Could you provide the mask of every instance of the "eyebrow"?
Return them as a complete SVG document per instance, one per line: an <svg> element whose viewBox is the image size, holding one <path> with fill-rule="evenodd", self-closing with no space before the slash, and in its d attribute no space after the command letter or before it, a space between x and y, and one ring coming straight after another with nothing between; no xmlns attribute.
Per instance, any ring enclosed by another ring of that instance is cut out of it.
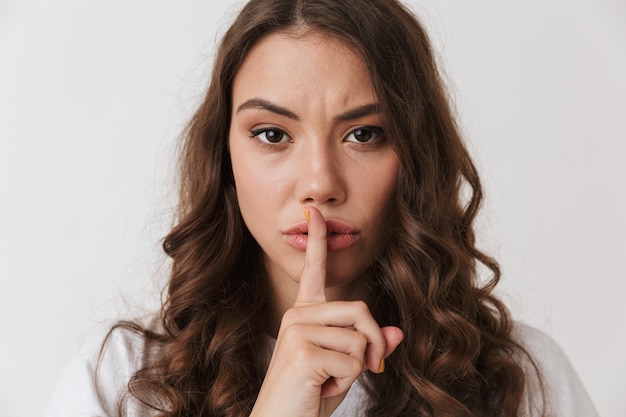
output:
<svg viewBox="0 0 626 417"><path fill-rule="evenodd" d="M373 103L371 104L364 105L348 111L337 116L335 119L339 121L348 121L357 119L374 114L378 114L381 113L380 107L378 103Z"/></svg>
<svg viewBox="0 0 626 417"><path fill-rule="evenodd" d="M251 109L266 110L289 118L294 120L299 121L300 119L296 114L285 108L276 104L270 102L266 100L258 98L254 98L245 102L238 107L236 112L238 113L244 110Z"/></svg>
<svg viewBox="0 0 626 417"><path fill-rule="evenodd" d="M261 98L253 98L240 105L237 109L237 113L249 109L266 110L289 118L300 122L300 117L296 114L286 108ZM358 119L369 115L381 113L380 107L378 103L370 103L347 111L335 117L336 121L346 121Z"/></svg>

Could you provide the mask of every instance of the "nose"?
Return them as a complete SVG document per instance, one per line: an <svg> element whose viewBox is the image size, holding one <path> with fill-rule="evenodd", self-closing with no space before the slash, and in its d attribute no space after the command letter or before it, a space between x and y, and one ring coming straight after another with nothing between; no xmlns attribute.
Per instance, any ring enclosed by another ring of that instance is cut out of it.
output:
<svg viewBox="0 0 626 417"><path fill-rule="evenodd" d="M296 198L303 204L317 203L318 204L337 204L343 202L346 197L346 187L340 155L341 150L337 148L333 148L332 145L317 142L308 144L302 148L298 159L297 173Z"/></svg>

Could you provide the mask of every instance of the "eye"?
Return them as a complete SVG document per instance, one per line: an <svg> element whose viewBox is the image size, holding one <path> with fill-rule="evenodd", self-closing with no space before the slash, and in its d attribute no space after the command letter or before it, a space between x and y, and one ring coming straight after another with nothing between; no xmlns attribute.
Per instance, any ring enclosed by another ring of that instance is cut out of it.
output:
<svg viewBox="0 0 626 417"><path fill-rule="evenodd" d="M345 140L348 142L359 143L370 143L381 139L385 135L382 129L378 127L364 126L353 130L349 133Z"/></svg>
<svg viewBox="0 0 626 417"><path fill-rule="evenodd" d="M290 139L288 135L282 130L277 128L259 128L251 131L251 138L257 138L265 144L277 144L285 141Z"/></svg>

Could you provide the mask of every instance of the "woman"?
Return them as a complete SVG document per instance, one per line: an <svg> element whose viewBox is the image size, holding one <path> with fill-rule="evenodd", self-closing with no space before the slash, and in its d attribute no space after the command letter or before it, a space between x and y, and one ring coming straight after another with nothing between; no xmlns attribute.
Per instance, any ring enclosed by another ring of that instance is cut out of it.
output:
<svg viewBox="0 0 626 417"><path fill-rule="evenodd" d="M49 415L71 415L73 408L97 415L220 416L438 416L595 415L594 409L563 354L542 334L512 322L503 304L491 294L500 277L497 263L476 248L472 226L482 198L479 178L456 128L425 32L411 13L395 0L252 0L246 5L221 42L207 96L189 124L182 153L180 210L176 225L165 239L164 250L174 260L165 303L155 322L120 322L108 335L97 358L72 364ZM482 284L476 271L481 264L491 271L491 279ZM85 380L81 390L71 389L81 374Z"/></svg>

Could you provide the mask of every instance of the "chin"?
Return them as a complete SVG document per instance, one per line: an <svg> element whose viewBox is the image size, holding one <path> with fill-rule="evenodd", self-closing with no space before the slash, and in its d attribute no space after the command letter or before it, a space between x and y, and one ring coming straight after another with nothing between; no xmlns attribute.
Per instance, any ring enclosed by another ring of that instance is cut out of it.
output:
<svg viewBox="0 0 626 417"><path fill-rule="evenodd" d="M365 284L367 272L370 269L365 267L355 270L353 267L348 269L347 266L356 266L352 262L345 260L341 260L337 262L340 265L333 265L335 262L329 262L329 266L327 271L326 284L326 288L334 288L342 286L358 286L361 283Z"/></svg>

